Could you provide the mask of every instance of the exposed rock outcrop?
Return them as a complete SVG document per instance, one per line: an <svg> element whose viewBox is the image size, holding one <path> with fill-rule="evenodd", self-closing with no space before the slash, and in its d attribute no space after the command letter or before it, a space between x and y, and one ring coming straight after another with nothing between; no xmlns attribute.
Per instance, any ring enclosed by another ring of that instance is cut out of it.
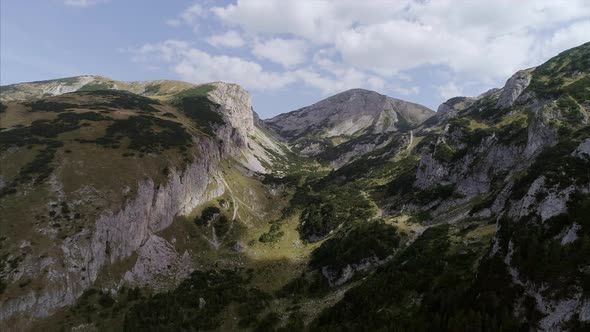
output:
<svg viewBox="0 0 590 332"><path fill-rule="evenodd" d="M526 88L527 88L531 81L533 68L529 68L531 69L521 70L514 74L506 83L502 90L496 103L497 107L504 108L512 106L516 100Z"/></svg>

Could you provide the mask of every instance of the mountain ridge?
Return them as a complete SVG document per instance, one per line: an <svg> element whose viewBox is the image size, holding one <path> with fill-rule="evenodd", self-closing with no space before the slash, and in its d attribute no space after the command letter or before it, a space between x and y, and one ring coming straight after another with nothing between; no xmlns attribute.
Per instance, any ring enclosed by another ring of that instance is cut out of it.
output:
<svg viewBox="0 0 590 332"><path fill-rule="evenodd" d="M199 86L153 99L114 90L81 91L29 101L2 101L0 140L1 176L0 219L6 232L0 240L0 328L5 329L112 329L124 331L165 328L273 330L411 330L415 331L562 330L581 331L589 328L590 198L590 42L564 52L541 65L515 73L502 88L490 90L476 97L455 97L443 103L436 114L403 128L396 127L402 117L390 103L390 124L375 127L383 113L383 96L366 90L349 90L340 96L348 111L374 115L356 127L337 127L339 104L329 99L310 106L308 113L330 112L310 131L278 139L252 110L248 94L238 86L222 83Z"/></svg>

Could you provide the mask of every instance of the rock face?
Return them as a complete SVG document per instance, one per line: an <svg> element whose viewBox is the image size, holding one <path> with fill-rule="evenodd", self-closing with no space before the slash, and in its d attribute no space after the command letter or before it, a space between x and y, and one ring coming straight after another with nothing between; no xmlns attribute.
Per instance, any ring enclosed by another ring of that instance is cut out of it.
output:
<svg viewBox="0 0 590 332"><path fill-rule="evenodd" d="M267 126L281 137L291 143L292 149L305 156L313 156L329 161L334 167L338 168L370 151L381 148L388 144L396 133L405 133L432 116L434 112L423 106L388 97L375 92L362 89L352 89L328 98L310 106L292 112L286 113L264 121Z"/></svg>
<svg viewBox="0 0 590 332"><path fill-rule="evenodd" d="M188 274L190 267L187 263L191 259L183 253L177 253L167 241L155 234L171 225L174 217L188 214L193 208L210 199L222 195L225 189L222 183L216 181L217 165L223 156L219 154L219 149L210 139L199 142L199 157L184 171L171 170L167 185L157 188L151 179L139 183L137 196L120 211L106 211L97 219L93 229L86 229L66 240L61 247L63 261L51 260L45 268L50 271L45 278L45 287L39 292L34 292L23 298L8 299L2 302L0 313L0 321L4 322L16 315L28 312L32 318L44 317L52 313L57 308L70 305L88 288L92 285L105 265L116 263L133 255L137 255L135 266L125 276L125 280L131 284L150 285L157 288L159 278L166 279L168 283L176 279L180 280ZM166 266L175 266L172 270Z"/></svg>
<svg viewBox="0 0 590 332"><path fill-rule="evenodd" d="M523 326L542 331L561 331L590 322L590 300L588 294L590 231L586 216L590 205L590 138L587 70L570 58L541 70L529 69L518 72L500 89L492 89L476 97L454 97L443 103L435 116L426 108L361 89L350 90L304 108L262 122L253 112L249 92L234 84L215 82L205 97L212 101L211 110L222 117L206 133L198 130L199 118L181 124L191 130L193 143L166 153L183 161L181 167L156 164L152 177L133 175L116 202L82 218L48 218L59 206L70 194L57 166L43 183L53 199L42 201L42 209L32 209L31 220L19 223L7 251L5 237L0 237L4 265L0 271L1 282L8 281L8 295L0 298L0 330L13 330L75 303L91 286L113 294L124 285L146 287L157 292L178 284L196 269L243 269L250 280L254 273L289 268L284 259L311 253L309 263L295 266L301 277L288 282L307 294L324 282L328 310L335 309L342 324L351 327L349 317L377 317L392 322L403 309L414 322L421 323L443 303L452 303L447 318L434 323L453 331L444 320L472 326ZM31 83L38 88L54 95L104 80L84 77L68 82ZM383 229L367 232L359 226L381 223L400 239L400 246L379 240ZM208 310L222 302L198 294L189 309ZM154 117L163 118L169 109L182 122L186 114L167 105L155 104ZM324 175L316 171L318 159L337 168ZM90 201L109 192L81 188ZM20 149L15 145L12 151L0 150L0 158L9 158ZM590 42L576 59L587 63ZM376 302L371 312L362 312L365 299ZM10 187L10 175L0 175L0 187ZM56 230L55 221L81 226ZM313 162L305 163L305 158L293 158L289 147L301 156L314 157ZM27 224L33 225L22 238L14 237ZM146 92L150 84L128 85ZM275 264L272 250L280 248L280 258ZM333 331L340 321L330 326L311 326ZM300 230L311 225L307 240ZM39 240L52 243L46 247L38 246ZM30 183L23 184L26 190L36 190ZM271 130L290 146L270 134ZM559 77L550 68L561 70ZM319 258L322 264L310 263Z"/></svg>
<svg viewBox="0 0 590 332"><path fill-rule="evenodd" d="M435 113L423 106L388 97L375 92L361 89L353 89L328 98L317 103L299 110L279 115L264 122L281 136L289 140L294 140L303 136L310 136L326 138L357 135L361 133L368 133L375 134L407 130L408 126L417 125Z"/></svg>
<svg viewBox="0 0 590 332"><path fill-rule="evenodd" d="M151 96L167 96L195 86L194 84L178 81L165 80L143 81L118 81L106 77L95 75L85 75L80 76L51 80L13 84L0 87L0 101L8 101L23 100L54 96L77 91L88 91L104 89L113 89L122 90L142 95Z"/></svg>
<svg viewBox="0 0 590 332"><path fill-rule="evenodd" d="M534 68L519 71L515 74L508 80L503 88L497 101L497 107L504 108L512 106L516 100L526 88L527 88L531 81L532 76L531 74Z"/></svg>
<svg viewBox="0 0 590 332"><path fill-rule="evenodd" d="M159 234L168 228L176 217L189 215L196 207L225 193L227 189L219 164L223 161L235 162L249 172L265 172L284 152L281 146L254 123L254 117L248 92L237 85L218 82L210 84L215 88L209 94L209 99L220 106L217 110L224 119L224 124L215 129L215 137L193 136L193 162L180 169L168 169L166 182L162 186L149 178L140 180L133 198L124 203L120 208L106 210L98 216L92 226L81 229L55 246L56 253L42 260L42 264L26 261L22 265L28 267L17 275L11 275L8 281L15 282L24 278L40 282L45 286L37 290L32 290L24 296L1 298L0 319L0 330L11 330L7 327L13 323L24 327L31 321L51 315L59 308L72 305L84 291L93 286L104 269L127 260L133 263L121 277L120 282L111 284L115 289L123 282L129 285L148 286L154 289L173 285L186 278L193 268L193 259L187 251L179 252L173 244ZM87 83L93 77L79 77L75 86L71 84L66 88L53 81L48 83L56 94L72 91ZM51 180L56 191L61 191L62 184L52 175Z"/></svg>
<svg viewBox="0 0 590 332"><path fill-rule="evenodd" d="M235 129L245 139L254 129L254 119L251 102L250 94L243 88L236 84L231 84L220 82L210 83L216 88L208 94L211 100L221 105L220 113L221 113L230 125L230 127Z"/></svg>

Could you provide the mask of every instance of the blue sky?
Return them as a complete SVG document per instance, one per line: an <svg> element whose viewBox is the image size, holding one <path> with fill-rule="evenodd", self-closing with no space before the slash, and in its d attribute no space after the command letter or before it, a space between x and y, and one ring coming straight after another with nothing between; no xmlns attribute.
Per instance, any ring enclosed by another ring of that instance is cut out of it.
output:
<svg viewBox="0 0 590 332"><path fill-rule="evenodd" d="M121 80L179 79L199 83L220 80L241 84L252 93L254 109L264 118L304 106L346 89L359 87L373 90L398 98L423 104L434 109L444 100L457 95L476 95L490 88L502 86L506 79L517 70L539 64L561 51L588 41L590 34L590 0L506 0L488 1L436 0L427 1L357 0L286 0L276 1L254 0L226 1L78 0L2 0L0 7L0 84L6 84L86 74L97 74Z"/></svg>

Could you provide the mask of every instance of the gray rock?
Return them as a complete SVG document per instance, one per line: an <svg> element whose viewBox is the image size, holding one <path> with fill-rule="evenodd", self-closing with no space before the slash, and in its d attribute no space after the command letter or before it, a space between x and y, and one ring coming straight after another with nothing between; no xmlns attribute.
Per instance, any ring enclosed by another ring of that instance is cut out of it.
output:
<svg viewBox="0 0 590 332"><path fill-rule="evenodd" d="M497 102L496 106L500 108L504 108L512 106L516 100L527 87L530 83L532 75L533 68L529 68L531 69L521 70L514 74L506 83L501 92Z"/></svg>

